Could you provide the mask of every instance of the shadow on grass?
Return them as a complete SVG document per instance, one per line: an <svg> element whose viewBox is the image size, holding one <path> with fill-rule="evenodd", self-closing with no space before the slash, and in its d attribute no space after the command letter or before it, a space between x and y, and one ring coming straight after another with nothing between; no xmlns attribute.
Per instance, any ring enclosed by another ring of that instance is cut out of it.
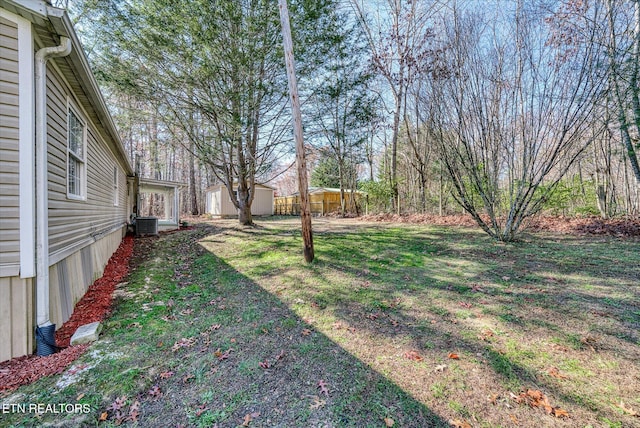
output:
<svg viewBox="0 0 640 428"><path fill-rule="evenodd" d="M200 248L194 251L195 239L190 243L173 241L168 236L164 251L195 252L197 257L190 261L184 260L183 271L189 273L188 277L176 271L176 276L186 284L178 284L178 290L159 291L155 299L164 299L170 295L175 302L172 313L183 314L187 307L190 323L180 324L181 316L172 324L177 328L154 340L166 343L178 343L180 336L194 338L195 343L177 351L165 347L161 350L166 364L161 370L170 370L176 374L157 383L164 393L164 398L143 403L146 423L178 422L187 414L191 426L239 426L249 414L252 427L349 427L384 426L386 417L392 419L397 427L449 427L448 423L395 384L362 362L295 314L276 296L264 291L260 286L215 255ZM208 246L227 245L219 235L220 230L214 230L203 240ZM176 397L172 403L167 402L172 395ZM174 403L179 395L180 406Z"/></svg>
<svg viewBox="0 0 640 428"><path fill-rule="evenodd" d="M337 318L360 330L392 340L404 334L410 337L412 347L422 350L427 339L436 347L461 349L469 355L480 355L511 390L527 387L543 388L569 403L583 408L588 412L609 410L608 406L569 392L553 381L484 342L467 338L457 332L455 324L443 328L428 324L400 308L392 308L389 303L396 299L428 297L434 291L441 297L480 308L485 297L493 302L484 311L515 330L523 333L532 328L544 329L555 333L561 341L575 348L581 348L579 333L544 319L538 319L531 313L520 314L527 308L538 308L552 314L551 319L561 320L569 315L577 323L594 313L601 313L615 324L608 328L600 328L600 333L637 345L638 286L634 286L633 278L640 274L638 255L633 250L633 241L623 246L623 255L602 249L607 239L585 239L566 237L555 242L534 238L528 242L506 245L469 231L433 229L423 233L415 228L393 228L395 236L389 240L389 228L367 228L357 233L343 229L338 232L316 233L316 263L306 268L309 275L321 275L324 268L334 269L352 278L352 287L325 287L296 289L293 294L313 304L319 311L328 310ZM275 250L289 250L300 245L296 231L282 231L276 236L268 236L273 230L260 231L260 239L271 243L254 251L258 259ZM436 263L424 268L425 257L451 267L449 276L443 277ZM456 315L443 308L433 307L433 314L451 321ZM294 282L296 277L287 277L287 269L275 268L270 274ZM609 289L611 293L618 291L624 295L603 297L602 291L589 291L595 287ZM628 349L618 352L631 361L636 360L637 352ZM569 284L555 277L579 275ZM324 276L320 282L330 283L332 278ZM483 293L473 292L475 286L482 287ZM388 324L391 317L399 327ZM630 284L627 288L620 286L621 281ZM379 313L386 314L387 318L379 318Z"/></svg>

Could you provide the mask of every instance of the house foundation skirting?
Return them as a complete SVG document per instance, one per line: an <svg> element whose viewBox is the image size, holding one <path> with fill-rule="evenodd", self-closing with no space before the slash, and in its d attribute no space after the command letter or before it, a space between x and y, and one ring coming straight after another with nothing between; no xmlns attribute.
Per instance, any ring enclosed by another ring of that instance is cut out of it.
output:
<svg viewBox="0 0 640 428"><path fill-rule="evenodd" d="M121 242L125 229L117 229L50 266L49 270L50 290L50 319L58 328L71 317L75 305L94 281L102 275L110 257L117 249ZM32 353L35 349L34 331L35 325L35 282L33 278L22 279L16 276L0 278L0 311L0 344L0 361Z"/></svg>

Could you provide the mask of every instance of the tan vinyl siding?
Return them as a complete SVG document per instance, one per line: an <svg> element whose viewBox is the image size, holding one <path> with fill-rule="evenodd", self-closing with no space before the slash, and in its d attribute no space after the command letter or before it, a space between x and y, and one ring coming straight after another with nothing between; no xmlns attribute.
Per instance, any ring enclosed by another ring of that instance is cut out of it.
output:
<svg viewBox="0 0 640 428"><path fill-rule="evenodd" d="M109 258L118 247L122 239L122 231L118 230L105 236L96 242L69 256L49 268L50 287L50 319L58 328L69 319L76 304L85 293L94 280L101 277Z"/></svg>
<svg viewBox="0 0 640 428"><path fill-rule="evenodd" d="M67 100L70 92L54 67L49 67L47 87L48 109L48 133L49 149L48 153L49 175L49 226L50 254L55 254L94 238L117 227L124 225L128 217L126 210L126 186L119 185L119 205L113 206L113 167L117 164L119 171L119 183L126 183L126 175L122 166L118 164L114 155L99 136L95 127L85 112L91 106L81 106L72 102L71 104L87 127L87 138L85 163L86 173L86 191L84 200L69 199L67 194Z"/></svg>
<svg viewBox="0 0 640 428"><path fill-rule="evenodd" d="M93 281L102 275L109 258L118 247L122 238L122 231L118 230L105 236L101 239L51 266L49 270L50 284L50 320L59 328L68 320L76 304L84 294ZM32 353L36 349L32 332L34 331L35 292L33 279L21 279L17 277L0 278L0 323L1 327L0 332L0 361Z"/></svg>
<svg viewBox="0 0 640 428"><path fill-rule="evenodd" d="M17 277L0 278L0 323L0 344L0 362L13 357L29 354L34 350L33 335L28 333L34 330L34 315L33 311L35 295L32 279L21 279Z"/></svg>
<svg viewBox="0 0 640 428"><path fill-rule="evenodd" d="M18 55L18 29L17 24L0 17L0 154L0 272L10 266L10 270L17 272L19 261L19 135L19 101L18 68L19 64Z"/></svg>

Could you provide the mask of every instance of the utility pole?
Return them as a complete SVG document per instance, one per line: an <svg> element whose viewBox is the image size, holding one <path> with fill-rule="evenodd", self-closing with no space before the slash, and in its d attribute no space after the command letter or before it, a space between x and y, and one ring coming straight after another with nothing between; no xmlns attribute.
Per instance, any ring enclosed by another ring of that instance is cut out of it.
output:
<svg viewBox="0 0 640 428"><path fill-rule="evenodd" d="M295 67L289 15L286 0L279 0L280 19L282 28L283 42L289 89L292 108L294 137L296 146L296 161L300 199L300 212L302 227L302 234L304 249L304 258L307 263L313 262L314 257L314 253L310 207L310 203L308 195L308 183L301 114L299 97L297 87L297 82L295 72Z"/></svg>

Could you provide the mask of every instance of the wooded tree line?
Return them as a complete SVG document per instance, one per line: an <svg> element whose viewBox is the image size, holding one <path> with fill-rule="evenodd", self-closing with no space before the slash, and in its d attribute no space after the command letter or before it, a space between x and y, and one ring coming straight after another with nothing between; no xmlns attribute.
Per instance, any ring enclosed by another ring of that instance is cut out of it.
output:
<svg viewBox="0 0 640 428"><path fill-rule="evenodd" d="M368 212L431 213L468 212L489 235L510 241L531 216L544 210L559 214L599 214L605 217L640 214L640 86L640 0L587 0L487 2L399 0L291 0L289 4L307 147L314 161L310 163L312 184L349 190L359 188L368 192ZM146 176L188 182L190 186L181 209L196 214L203 210L202 190L217 181L225 184L243 223L251 223L250 206L256 181L287 188L293 145L277 3L269 0L115 0L107 2L88 0L71 4L98 77L104 88L133 162L138 155Z"/></svg>

